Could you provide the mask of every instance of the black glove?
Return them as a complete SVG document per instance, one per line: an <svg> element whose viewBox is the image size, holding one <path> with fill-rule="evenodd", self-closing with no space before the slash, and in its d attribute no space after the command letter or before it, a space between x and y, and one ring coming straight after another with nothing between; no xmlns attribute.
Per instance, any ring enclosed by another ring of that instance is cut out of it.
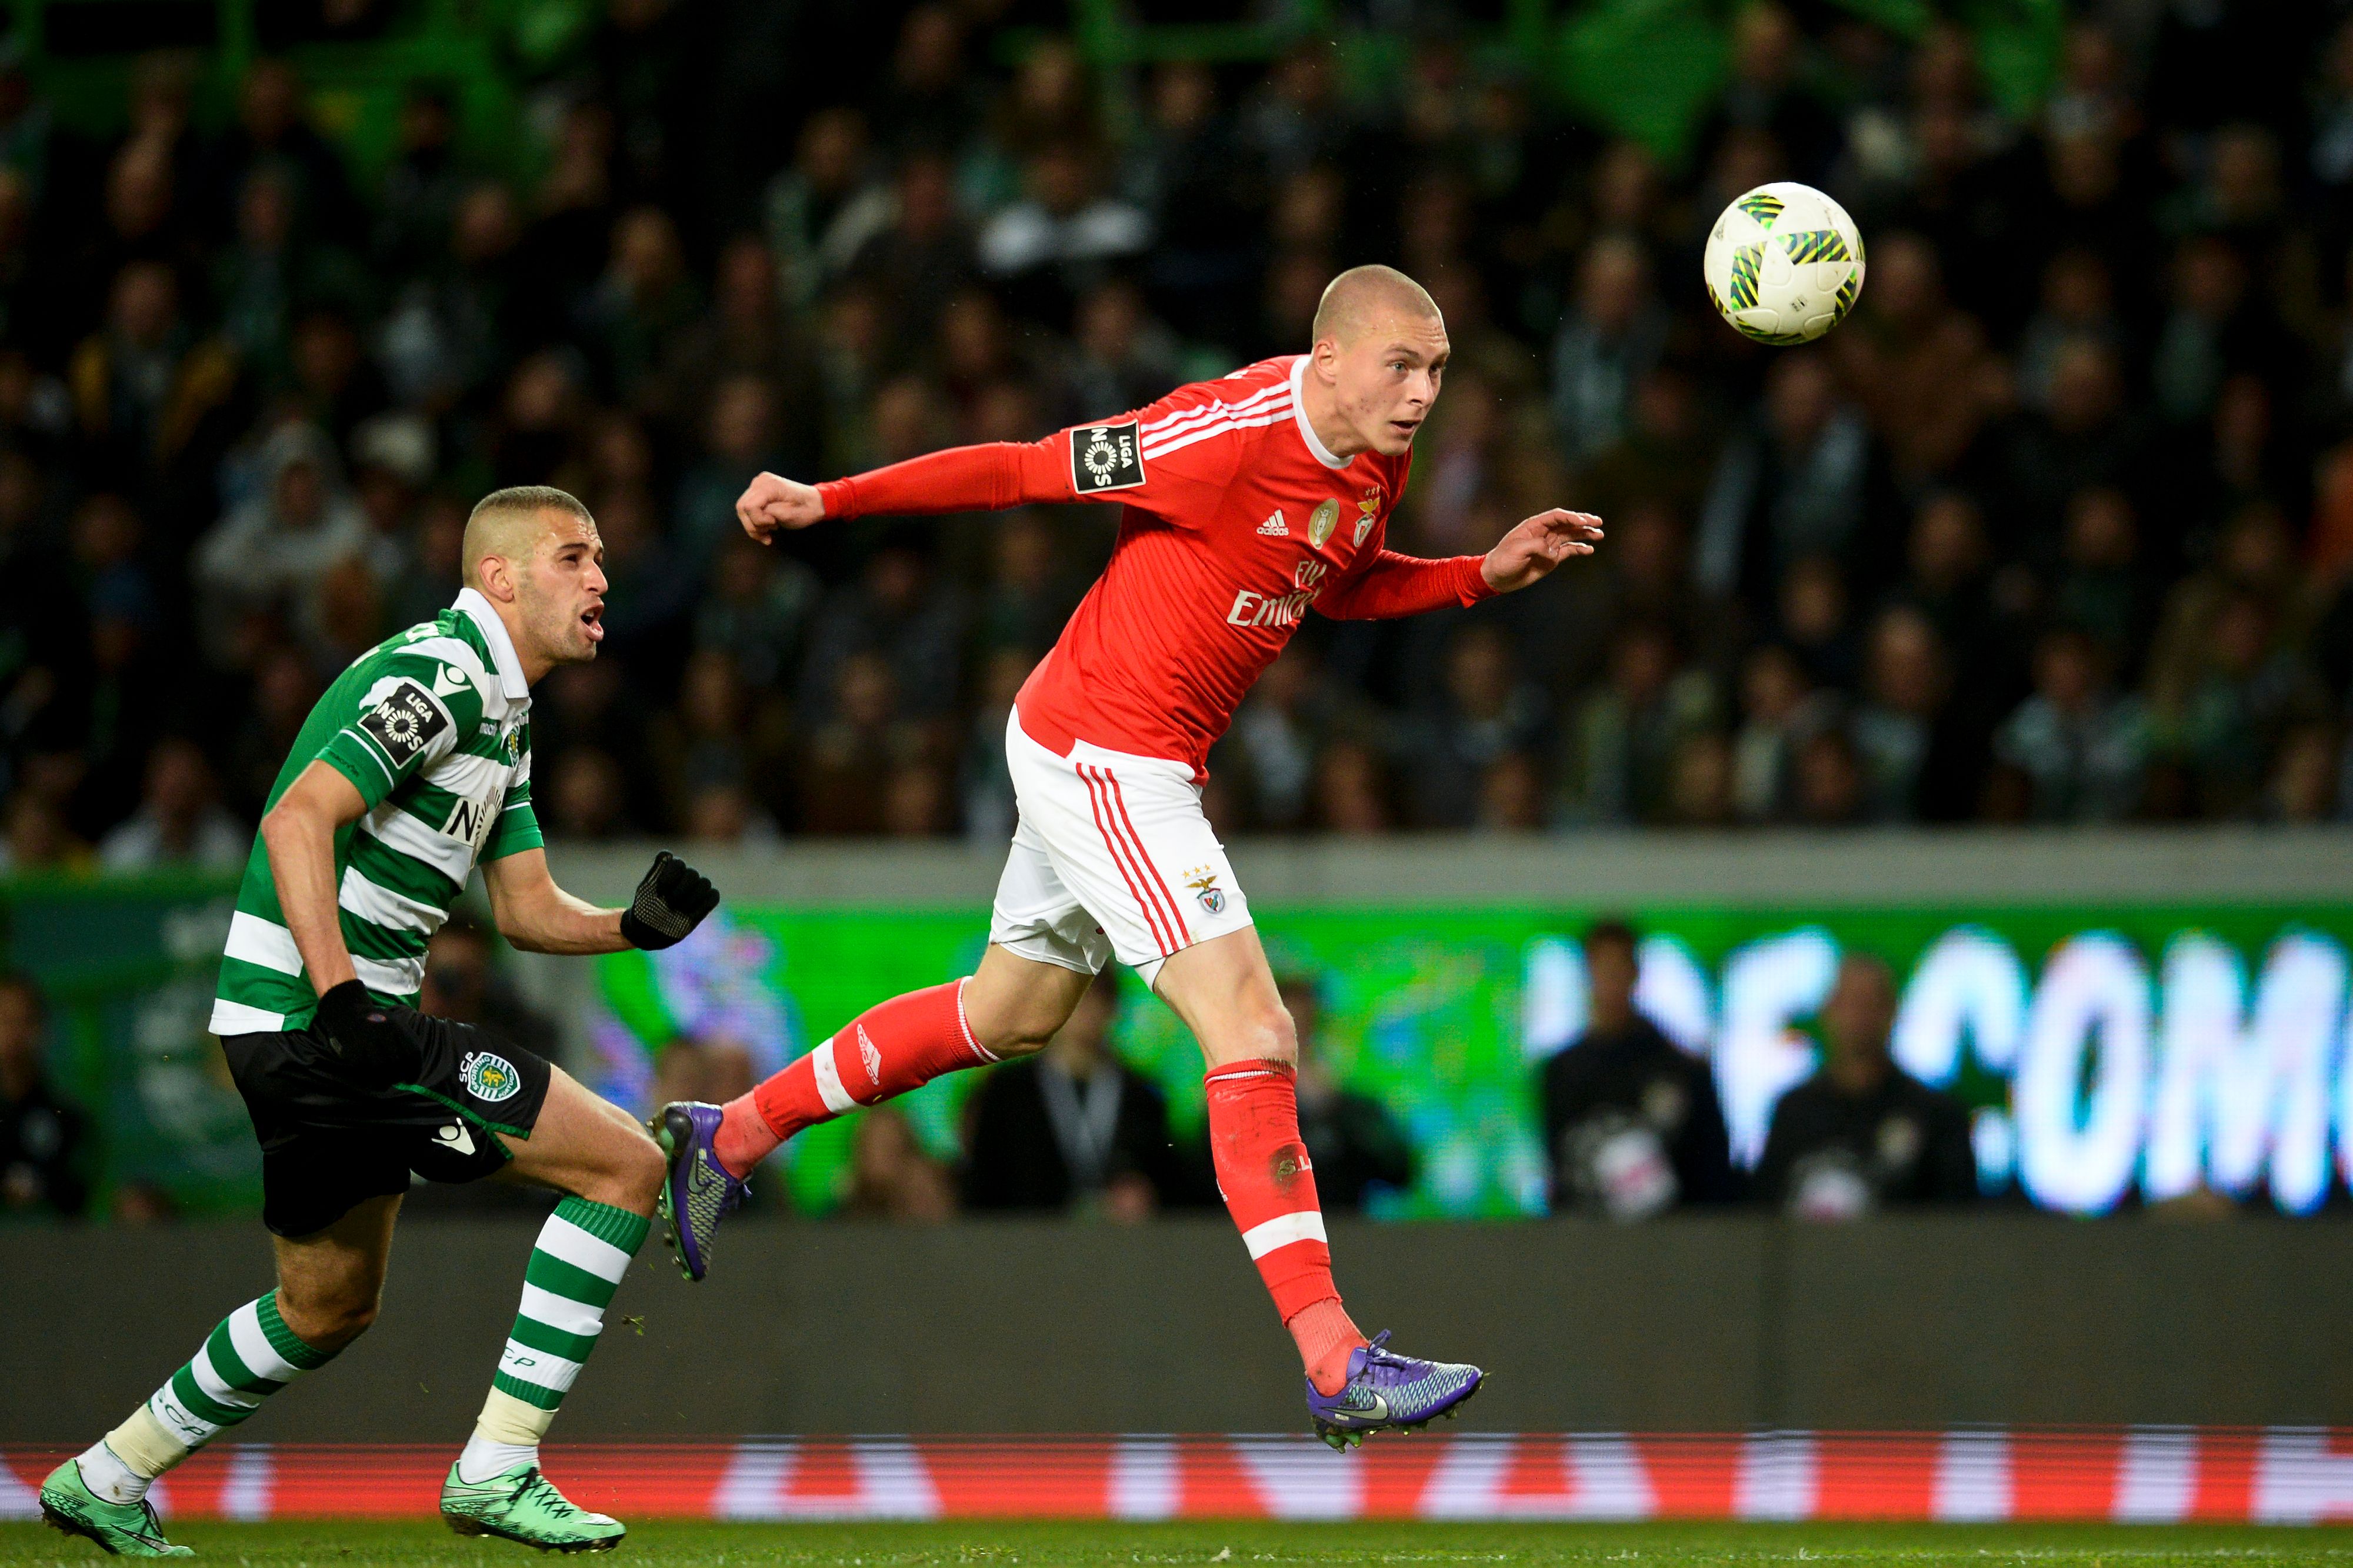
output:
<svg viewBox="0 0 2353 1568"><path fill-rule="evenodd" d="M633 902L620 916L622 937L638 949L650 951L669 948L687 936L716 906L720 895L709 880L666 850L659 853L637 890Z"/></svg>
<svg viewBox="0 0 2353 1568"><path fill-rule="evenodd" d="M393 1016L391 1009L371 997L357 979L337 984L319 999L315 1026L345 1064L353 1079L370 1088L384 1088L412 1077L419 1065L418 1048Z"/></svg>

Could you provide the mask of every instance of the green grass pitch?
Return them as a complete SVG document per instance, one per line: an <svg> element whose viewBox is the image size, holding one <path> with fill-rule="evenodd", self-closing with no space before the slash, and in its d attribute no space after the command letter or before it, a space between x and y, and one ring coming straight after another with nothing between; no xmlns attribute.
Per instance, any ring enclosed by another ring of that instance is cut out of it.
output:
<svg viewBox="0 0 2353 1568"><path fill-rule="evenodd" d="M2353 1564L2353 1531L2207 1527L1831 1525L1608 1525L1168 1523L723 1524L655 1522L637 1527L616 1554L582 1562L749 1568L773 1564L862 1568L969 1565L973 1568L1058 1568L1066 1564L1577 1564L1959 1563L1990 1565L2005 1563L2113 1568L2198 1563ZM369 1564L501 1568L551 1561L520 1547L457 1538L435 1523L364 1524L295 1522L241 1524L188 1522L172 1531L206 1563L246 1568L343 1568ZM90 1563L103 1561L95 1548L30 1523L0 1523L0 1564Z"/></svg>

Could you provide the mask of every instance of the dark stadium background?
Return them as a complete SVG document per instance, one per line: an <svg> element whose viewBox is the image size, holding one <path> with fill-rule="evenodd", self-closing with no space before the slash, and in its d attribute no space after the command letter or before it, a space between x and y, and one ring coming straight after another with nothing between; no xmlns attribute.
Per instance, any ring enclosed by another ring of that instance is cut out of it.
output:
<svg viewBox="0 0 2353 1568"><path fill-rule="evenodd" d="M1316 289L1340 265L1381 258L1426 279L1449 310L1456 360L1397 532L1411 550L1479 550L1520 515L1564 502L1608 516L1609 548L1541 593L1410 625L1308 627L1217 754L1210 804L1221 829L1302 834L1681 824L2331 819L2340 813L2353 629L2347 258L2353 229L2353 40L2330 5L1793 5L1225 7L1016 5L427 4L81 0L21 7L0 85L0 525L6 863L18 869L234 858L306 703L356 650L446 602L461 512L489 485L548 480L577 490L602 521L615 584L606 657L554 679L535 716L541 814L564 837L1002 834L1001 710L1107 548L1104 512L818 529L765 555L738 540L727 502L757 468L823 477L959 441L1029 437L1302 342ZM1819 182L1848 204L1870 244L1871 278L1853 321L1816 349L1757 350L1715 321L1696 277L1704 229L1727 197L1773 176Z"/></svg>
<svg viewBox="0 0 2353 1568"><path fill-rule="evenodd" d="M534 694L535 801L565 885L623 900L656 844L679 847L728 894L708 930L668 954L533 962L462 921L435 940L426 1005L544 1047L633 1110L676 1094L727 1097L873 1000L968 968L1014 812L1000 746L1008 705L1111 546L1104 508L825 526L754 548L731 501L759 468L818 479L960 442L1029 438L1304 343L1318 290L1343 266L1396 264L1440 300L1455 353L1393 540L1431 556L1482 550L1522 516L1567 504L1608 519L1604 550L1527 594L1405 623L1307 622L1213 755L1207 801L1312 1037L1311 1116L1354 1127L1353 1200L1328 1195L1340 1281L1366 1324L1493 1372L1462 1441L1417 1439L1355 1469L1272 1429L1296 1421L1294 1367L1206 1180L1194 1048L1131 977L1101 1040L1159 1114L1149 1182L980 1205L977 1074L809 1133L767 1170L711 1282L690 1290L649 1246L556 1438L586 1500L640 1517L1244 1514L2344 1520L2353 1506L2353 1368L2337 1329L2353 1271L2353 0L16 0L0 9L0 1516L267 1271L250 1129L206 1026L229 898L265 795L311 702L355 653L449 603L467 509L494 485L557 483L595 509L613 579L603 655ZM1613 1224L1546 1124L1543 1075L1593 1019L1582 936L1618 913L1643 937L1644 1010L1712 1068L1751 1144L1826 1037L1820 1006L1842 955L1883 958L1920 1010L1896 1054L1966 1113L1978 1186L1842 1226L1794 1220L1733 1170L1710 1212ZM541 1194L417 1187L378 1330L169 1482L177 1520L416 1516L493 1359ZM1777 178L1820 184L1853 214L1871 267L1854 315L1814 347L1761 349L1715 319L1698 275L1706 228L1731 197Z"/></svg>

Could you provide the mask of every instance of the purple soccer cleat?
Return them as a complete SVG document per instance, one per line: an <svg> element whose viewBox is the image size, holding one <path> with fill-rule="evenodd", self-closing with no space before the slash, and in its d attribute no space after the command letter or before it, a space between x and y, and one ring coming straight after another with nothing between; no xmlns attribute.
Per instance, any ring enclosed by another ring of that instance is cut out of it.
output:
<svg viewBox="0 0 2353 1568"><path fill-rule="evenodd" d="M1338 1394L1326 1396L1307 1383L1307 1405L1317 1436L1336 1450L1361 1444L1366 1436L1387 1430L1415 1431L1442 1414L1449 1418L1482 1386L1483 1373L1476 1366L1426 1361L1401 1355L1388 1349L1388 1330L1350 1354L1348 1381Z"/></svg>
<svg viewBox="0 0 2353 1568"><path fill-rule="evenodd" d="M712 1255L712 1238L721 1219L738 1206L749 1192L748 1181L733 1176L719 1161L712 1144L723 1116L720 1106L704 1102L670 1102L649 1121L649 1127L669 1159L669 1172L659 1196L659 1211L666 1225L665 1239L689 1281L700 1281L707 1275Z"/></svg>

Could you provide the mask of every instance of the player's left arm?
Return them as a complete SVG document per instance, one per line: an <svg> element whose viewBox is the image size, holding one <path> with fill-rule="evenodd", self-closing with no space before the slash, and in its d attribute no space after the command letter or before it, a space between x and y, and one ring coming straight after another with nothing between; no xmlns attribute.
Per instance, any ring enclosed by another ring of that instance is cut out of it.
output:
<svg viewBox="0 0 2353 1568"><path fill-rule="evenodd" d="M1523 521L1484 556L1469 555L1433 560L1411 556L1377 547L1360 555L1346 574L1318 595L1314 608L1329 617L1343 619L1392 618L1450 606L1466 606L1484 598L1530 586L1572 556L1590 554L1602 537L1601 521L1588 514L1556 509Z"/></svg>
<svg viewBox="0 0 2353 1568"><path fill-rule="evenodd" d="M1481 559L1481 580L1495 594L1509 593L1532 585L1571 557L1592 554L1603 537L1603 522L1598 516L1563 509L1554 509L1522 521Z"/></svg>
<svg viewBox="0 0 2353 1568"><path fill-rule="evenodd" d="M496 925L508 942L523 951L572 955L606 953L635 948L656 950L671 946L691 931L716 905L719 894L708 880L666 850L658 855L628 909L603 909L564 890L554 881L543 847L535 843L484 862L482 868Z"/></svg>

